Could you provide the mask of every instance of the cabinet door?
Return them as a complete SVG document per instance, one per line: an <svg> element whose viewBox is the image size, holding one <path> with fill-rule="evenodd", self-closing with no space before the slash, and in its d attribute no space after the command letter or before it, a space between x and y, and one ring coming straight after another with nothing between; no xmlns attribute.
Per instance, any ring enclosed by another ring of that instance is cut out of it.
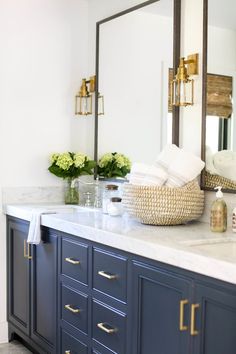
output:
<svg viewBox="0 0 236 354"><path fill-rule="evenodd" d="M193 326L195 327L196 333L193 337L194 345L194 354L236 354L236 292L233 293L205 286L200 284L196 284L195 301L194 303L199 306L195 311Z"/></svg>
<svg viewBox="0 0 236 354"><path fill-rule="evenodd" d="M191 281L185 279L148 265L134 262L133 265L133 275L134 279L133 288L133 319L132 324L134 327L134 333L132 349L132 354L190 354L189 341L189 309L191 286Z"/></svg>
<svg viewBox="0 0 236 354"><path fill-rule="evenodd" d="M29 300L30 282L30 261L26 255L26 243L28 232L28 222L8 220L7 242L8 248L8 321L16 326L29 336L30 328Z"/></svg>
<svg viewBox="0 0 236 354"><path fill-rule="evenodd" d="M32 329L31 334L32 339L46 351L51 353L56 351L55 347L56 339L56 322L57 318L56 314L57 306L57 271L58 267L57 256L58 256L57 251L58 237L50 230L42 228L42 242L38 245L33 247L32 262L32 279L31 312Z"/></svg>

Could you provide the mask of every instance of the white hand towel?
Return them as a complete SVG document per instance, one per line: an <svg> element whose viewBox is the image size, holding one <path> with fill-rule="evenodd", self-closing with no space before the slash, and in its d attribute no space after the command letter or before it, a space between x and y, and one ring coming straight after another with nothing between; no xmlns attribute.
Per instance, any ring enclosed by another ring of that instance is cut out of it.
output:
<svg viewBox="0 0 236 354"><path fill-rule="evenodd" d="M131 171L129 175L129 181L131 184L138 185L143 185L143 182L149 166L143 163L134 163L132 166Z"/></svg>
<svg viewBox="0 0 236 354"><path fill-rule="evenodd" d="M32 212L29 229L27 241L28 243L38 245L41 241L41 215L45 213L47 213L47 211L43 209L37 209Z"/></svg>
<svg viewBox="0 0 236 354"><path fill-rule="evenodd" d="M223 150L221 151L216 153L213 157L213 163L218 175L222 176L231 180L236 181L236 152L235 152L228 150Z"/></svg>
<svg viewBox="0 0 236 354"><path fill-rule="evenodd" d="M168 175L166 171L164 169L156 167L157 166L149 166L149 168L144 179L143 184L146 185L153 185L160 186L164 185L168 177Z"/></svg>
<svg viewBox="0 0 236 354"><path fill-rule="evenodd" d="M172 164L169 169L168 172L169 176L166 185L170 187L180 187L193 180L199 175L203 168L204 168L205 164L200 158L190 153L183 150L181 150L181 152L176 159Z"/></svg>
<svg viewBox="0 0 236 354"><path fill-rule="evenodd" d="M165 147L162 151L158 156L156 161L155 164L157 167L161 167L165 169L166 170L170 169L169 168L172 164L177 158L180 155L181 149L179 149L176 145L172 144L169 144L165 146Z"/></svg>
<svg viewBox="0 0 236 354"><path fill-rule="evenodd" d="M152 166L141 163L134 163L132 167L131 172L129 175L129 181L131 184L138 185L153 185L162 186L165 182L166 181L168 176L166 172L161 168L153 165Z"/></svg>

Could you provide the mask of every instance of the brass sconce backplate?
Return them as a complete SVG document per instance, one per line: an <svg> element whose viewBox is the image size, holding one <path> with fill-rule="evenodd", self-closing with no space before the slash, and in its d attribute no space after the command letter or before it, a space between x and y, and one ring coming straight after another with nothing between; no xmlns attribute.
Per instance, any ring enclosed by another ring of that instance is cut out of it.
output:
<svg viewBox="0 0 236 354"><path fill-rule="evenodd" d="M188 56L187 57L187 63L188 63L187 67L187 71L189 76L194 75L198 75L199 73L199 54L197 53L193 54L192 54Z"/></svg>

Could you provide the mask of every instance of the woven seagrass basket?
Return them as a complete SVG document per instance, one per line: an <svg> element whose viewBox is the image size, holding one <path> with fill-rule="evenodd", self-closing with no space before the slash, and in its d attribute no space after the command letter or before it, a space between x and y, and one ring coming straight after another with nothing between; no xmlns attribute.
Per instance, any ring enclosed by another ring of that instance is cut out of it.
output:
<svg viewBox="0 0 236 354"><path fill-rule="evenodd" d="M213 188L217 186L222 186L223 189L227 189L236 190L236 181L231 180L227 178L217 175L213 175L206 171L204 171L205 179L205 186L208 188Z"/></svg>
<svg viewBox="0 0 236 354"><path fill-rule="evenodd" d="M165 186L161 187L155 186L141 186L133 185L128 183L123 185L123 195L122 202L126 211L132 216L145 224L156 225L174 225L183 224L193 220L197 219L202 215L204 207L204 192L200 190L198 183L195 180L182 187L176 188L172 188Z"/></svg>

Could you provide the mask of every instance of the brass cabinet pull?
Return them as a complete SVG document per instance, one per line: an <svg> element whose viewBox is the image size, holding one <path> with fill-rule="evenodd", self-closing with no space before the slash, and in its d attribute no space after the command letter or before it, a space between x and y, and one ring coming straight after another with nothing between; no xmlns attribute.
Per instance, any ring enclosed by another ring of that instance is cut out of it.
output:
<svg viewBox="0 0 236 354"><path fill-rule="evenodd" d="M79 260L75 260L72 258L69 257L65 258L65 261L74 265L79 265L80 263L80 261Z"/></svg>
<svg viewBox="0 0 236 354"><path fill-rule="evenodd" d="M103 271L98 271L98 275L99 275L106 278L106 279L113 280L117 278L117 275L111 274L107 272Z"/></svg>
<svg viewBox="0 0 236 354"><path fill-rule="evenodd" d="M186 306L189 302L186 298L185 300L181 300L180 303L180 316L179 327L180 331L184 331L188 330L188 328L185 324L184 326L184 310L185 304Z"/></svg>
<svg viewBox="0 0 236 354"><path fill-rule="evenodd" d="M200 304L192 304L191 307L191 326L190 333L193 337L194 336L198 335L199 332L195 329L195 320L196 308L197 310L200 306Z"/></svg>
<svg viewBox="0 0 236 354"><path fill-rule="evenodd" d="M99 323L98 322L97 327L103 331L108 334L112 334L118 331L117 330L116 328L112 328L109 324L105 323Z"/></svg>
<svg viewBox="0 0 236 354"><path fill-rule="evenodd" d="M71 306L73 305L68 304L66 306L65 304L65 309L66 309L75 314L80 312L80 309L76 309Z"/></svg>
<svg viewBox="0 0 236 354"><path fill-rule="evenodd" d="M31 258L32 260L32 256L30 254L30 244L26 242L28 241L24 240L24 258L26 258L30 260Z"/></svg>

